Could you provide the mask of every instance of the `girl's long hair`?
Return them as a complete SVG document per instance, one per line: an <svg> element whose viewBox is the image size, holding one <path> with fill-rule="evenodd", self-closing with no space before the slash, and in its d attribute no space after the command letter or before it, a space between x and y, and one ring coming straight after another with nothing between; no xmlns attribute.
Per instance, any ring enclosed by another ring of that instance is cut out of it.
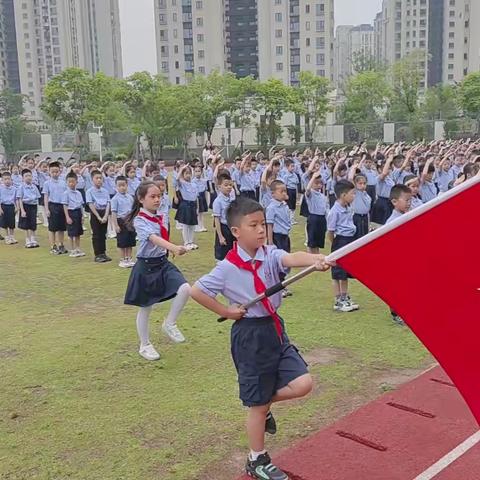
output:
<svg viewBox="0 0 480 480"><path fill-rule="evenodd" d="M128 230L133 231L134 229L133 223L135 218L138 214L143 205L142 201L148 193L149 188L154 187L158 189L158 186L152 181L143 181L138 187L135 196L133 206L131 212L127 216L125 220L125 224Z"/></svg>

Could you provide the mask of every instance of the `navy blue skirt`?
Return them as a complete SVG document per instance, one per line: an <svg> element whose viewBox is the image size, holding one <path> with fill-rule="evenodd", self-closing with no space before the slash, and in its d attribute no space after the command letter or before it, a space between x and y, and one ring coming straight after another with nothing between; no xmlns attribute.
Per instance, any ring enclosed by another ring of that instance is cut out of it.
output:
<svg viewBox="0 0 480 480"><path fill-rule="evenodd" d="M349 237L338 235L336 235L333 242L331 251L333 252L353 242L357 238L353 237ZM354 277L352 276L345 270L341 267L337 265L337 266L332 267L331 272L333 280L347 280Z"/></svg>
<svg viewBox="0 0 480 480"><path fill-rule="evenodd" d="M388 198L384 197L378 197L375 202L372 211L372 222L383 225L386 223L391 214L393 210L393 206L391 202Z"/></svg>
<svg viewBox="0 0 480 480"><path fill-rule="evenodd" d="M170 300L176 296L180 286L187 283L184 277L180 271L176 266L169 262L166 256L153 258L137 258L137 262L131 272L125 296L124 303L128 305L134 305L140 307L147 307Z"/></svg>
<svg viewBox="0 0 480 480"><path fill-rule="evenodd" d="M136 243L136 234L135 230L129 230L125 224L125 220L121 218L117 218L117 222L119 227L120 227L120 231L117 235L117 248L123 249L135 247Z"/></svg>
<svg viewBox="0 0 480 480"><path fill-rule="evenodd" d="M369 232L369 215L367 214L354 214L353 217L353 221L357 229L356 232L356 237L354 238L360 238L368 234Z"/></svg>
<svg viewBox="0 0 480 480"><path fill-rule="evenodd" d="M67 230L66 226L66 222L63 204L57 203L49 202L48 207L50 214L48 218L48 232L64 232Z"/></svg>
<svg viewBox="0 0 480 480"><path fill-rule="evenodd" d="M26 215L26 217L19 216L18 227L19 229L37 231L37 213L38 205L30 205L24 203L24 208Z"/></svg>
<svg viewBox="0 0 480 480"><path fill-rule="evenodd" d="M194 226L198 224L197 209L197 201L192 201L182 200L179 205L177 211L175 218L178 222L185 225Z"/></svg>
<svg viewBox="0 0 480 480"><path fill-rule="evenodd" d="M208 212L208 205L206 197L206 191L202 192L201 191L198 195L198 209L200 213L203 213Z"/></svg>
<svg viewBox="0 0 480 480"><path fill-rule="evenodd" d="M273 242L277 248L285 251L289 253L290 253L291 249L291 244L289 236L285 234L275 233L274 231L273 236Z"/></svg>
<svg viewBox="0 0 480 480"><path fill-rule="evenodd" d="M6 204L2 204L1 207L3 211L3 215L0 216L0 226L1 228L10 229L15 229L15 207L12 203L12 205Z"/></svg>
<svg viewBox="0 0 480 480"><path fill-rule="evenodd" d="M325 238L327 227L326 219L325 215L309 214L307 221L307 244L309 248L325 248Z"/></svg>

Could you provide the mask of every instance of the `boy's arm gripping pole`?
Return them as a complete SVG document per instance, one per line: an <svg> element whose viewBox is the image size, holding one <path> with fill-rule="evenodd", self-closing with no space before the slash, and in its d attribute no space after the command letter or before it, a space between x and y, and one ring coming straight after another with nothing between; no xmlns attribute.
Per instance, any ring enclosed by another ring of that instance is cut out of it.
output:
<svg viewBox="0 0 480 480"><path fill-rule="evenodd" d="M243 306L247 310L264 299L268 298L277 293L283 290L292 284L302 279L317 270L315 265L313 265L290 277L279 283L267 289L264 293L259 295ZM224 322L227 318L219 318L217 322Z"/></svg>

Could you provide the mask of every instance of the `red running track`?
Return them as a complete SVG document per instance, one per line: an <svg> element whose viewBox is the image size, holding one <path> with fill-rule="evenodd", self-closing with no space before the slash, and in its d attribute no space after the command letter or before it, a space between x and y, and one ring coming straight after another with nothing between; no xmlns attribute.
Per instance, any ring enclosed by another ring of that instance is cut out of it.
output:
<svg viewBox="0 0 480 480"><path fill-rule="evenodd" d="M477 423L457 390L440 367L436 367L396 390L361 408L322 431L284 451L274 458L275 463L290 474L292 480L480 480L480 436ZM452 452L470 438L467 452L452 457ZM431 467L436 464L437 470L435 474L431 474Z"/></svg>

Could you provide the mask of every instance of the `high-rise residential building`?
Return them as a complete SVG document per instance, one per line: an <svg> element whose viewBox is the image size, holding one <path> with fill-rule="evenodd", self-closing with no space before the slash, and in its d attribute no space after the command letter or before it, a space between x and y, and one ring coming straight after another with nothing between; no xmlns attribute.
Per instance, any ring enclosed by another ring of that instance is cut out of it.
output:
<svg viewBox="0 0 480 480"><path fill-rule="evenodd" d="M235 72L239 77L251 75L262 80L275 77L288 84L297 84L300 71L310 71L333 80L334 1L282 0L155 0L155 14L157 46L158 72L168 77L172 83L184 83L190 74L207 74L214 70Z"/></svg>
<svg viewBox="0 0 480 480"><path fill-rule="evenodd" d="M3 30L7 40L4 48L7 61L7 83L10 88L27 96L26 113L31 120L42 120L41 105L44 86L52 77L68 67L80 67L95 73L101 71L110 76L122 77L122 63L118 0L0 0L3 16Z"/></svg>
<svg viewBox="0 0 480 480"><path fill-rule="evenodd" d="M453 83L461 81L469 72L480 70L480 33L472 20L480 18L480 2L476 0L383 0L382 10L375 19L375 39L377 60L391 64L414 51L423 50L425 57L422 63L425 73L423 85L430 86L442 83Z"/></svg>
<svg viewBox="0 0 480 480"><path fill-rule="evenodd" d="M358 26L346 25L341 25L336 28L334 66L334 70L335 84L340 87L348 77L356 73L356 68L359 64L373 61L375 58L375 37L373 25L367 24L363 24Z"/></svg>

